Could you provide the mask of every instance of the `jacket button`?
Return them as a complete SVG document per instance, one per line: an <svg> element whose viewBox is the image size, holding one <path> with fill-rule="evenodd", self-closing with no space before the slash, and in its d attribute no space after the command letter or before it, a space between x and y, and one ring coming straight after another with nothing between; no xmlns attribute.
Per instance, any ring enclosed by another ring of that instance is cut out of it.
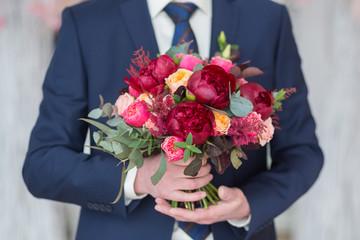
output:
<svg viewBox="0 0 360 240"><path fill-rule="evenodd" d="M106 212L111 213L112 211L113 210L111 205L106 205L105 208L106 208Z"/></svg>
<svg viewBox="0 0 360 240"><path fill-rule="evenodd" d="M93 208L95 211L99 211L99 205L96 203L93 204Z"/></svg>
<svg viewBox="0 0 360 240"><path fill-rule="evenodd" d="M104 204L100 204L99 207L101 212L105 212L106 210L105 205Z"/></svg>
<svg viewBox="0 0 360 240"><path fill-rule="evenodd" d="M94 206L92 202L88 202L87 205L87 207L91 210L93 210Z"/></svg>

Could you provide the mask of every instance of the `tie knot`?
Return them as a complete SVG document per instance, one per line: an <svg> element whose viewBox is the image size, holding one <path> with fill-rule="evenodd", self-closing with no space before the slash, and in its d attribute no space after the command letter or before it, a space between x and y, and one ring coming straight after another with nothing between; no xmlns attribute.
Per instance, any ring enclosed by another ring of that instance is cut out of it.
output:
<svg viewBox="0 0 360 240"><path fill-rule="evenodd" d="M164 9L165 11L169 16L175 23L178 22L188 21L191 15L197 8L197 7L195 4L191 3L180 3L170 2Z"/></svg>

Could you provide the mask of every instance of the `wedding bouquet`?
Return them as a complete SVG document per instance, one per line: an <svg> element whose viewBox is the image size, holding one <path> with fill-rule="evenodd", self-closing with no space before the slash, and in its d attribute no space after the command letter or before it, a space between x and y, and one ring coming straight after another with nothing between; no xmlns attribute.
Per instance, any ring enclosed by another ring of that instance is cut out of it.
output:
<svg viewBox="0 0 360 240"><path fill-rule="evenodd" d="M155 59L150 60L149 55L142 48L134 53L135 58L131 60L132 64L128 70L130 77L123 80L130 86L120 91L120 95L114 104L104 102L100 95L100 107L93 110L89 113L88 117L93 119L82 119L100 130L93 133L93 139L96 145L91 147L111 154L123 164L121 187L118 195L114 203L120 199L125 178L128 171L134 167L141 168L146 157L152 154L161 152L161 162L157 172L150 178L154 185L158 183L166 171L167 162L177 161L181 160L185 162L193 155L194 159L187 166L183 174L190 176L196 176L201 167L204 156L211 160L219 174L224 173L225 169L231 165L237 170L242 163L241 159L248 159L241 147L255 144L263 146L271 140L274 133L274 123L277 118L275 112L281 110L281 102L293 93L296 89L282 89L278 91L265 90L260 84L248 81L244 79L264 73L256 67L249 67L249 61L237 66L230 60L239 56L236 46L227 44L223 31L218 38L220 50L213 58L204 60L197 54L188 52L188 43L171 48L164 54ZM201 206L207 208L209 204L214 204L218 201L217 190L211 183L202 188L193 190L207 192L207 197L200 202ZM107 117L106 125L94 120L101 117ZM189 209L194 209L194 203L185 203L184 206ZM176 207L178 202L172 202L172 206Z"/></svg>

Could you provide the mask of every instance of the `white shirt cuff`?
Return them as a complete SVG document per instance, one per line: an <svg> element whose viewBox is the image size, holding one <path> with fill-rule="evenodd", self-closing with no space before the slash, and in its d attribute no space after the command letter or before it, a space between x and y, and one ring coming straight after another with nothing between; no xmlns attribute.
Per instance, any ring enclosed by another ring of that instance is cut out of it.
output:
<svg viewBox="0 0 360 240"><path fill-rule="evenodd" d="M241 228L242 226L247 232L249 229L249 227L251 219L251 215L248 215L250 216L244 218L238 219L232 219L228 220L228 223L235 227Z"/></svg>
<svg viewBox="0 0 360 240"><path fill-rule="evenodd" d="M137 172L137 168L135 167L128 171L124 184L124 198L125 206L128 206L131 202L132 200L141 199L142 199L147 196L147 194L143 194L139 195L135 193L134 184Z"/></svg>

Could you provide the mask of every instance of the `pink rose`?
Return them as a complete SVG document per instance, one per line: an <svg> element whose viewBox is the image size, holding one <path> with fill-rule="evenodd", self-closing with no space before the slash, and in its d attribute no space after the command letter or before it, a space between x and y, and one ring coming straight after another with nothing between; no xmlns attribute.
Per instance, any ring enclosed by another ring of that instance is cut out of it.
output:
<svg viewBox="0 0 360 240"><path fill-rule="evenodd" d="M149 112L146 105L143 103L139 101L134 101L136 102L131 103L127 109L123 112L121 116L124 118L126 123L132 126L137 127L141 127L149 118Z"/></svg>
<svg viewBox="0 0 360 240"><path fill-rule="evenodd" d="M271 140L274 134L274 127L272 123L272 118L269 117L266 121L264 121L265 126L264 130L260 133L259 138L259 142L261 146L263 146Z"/></svg>
<svg viewBox="0 0 360 240"><path fill-rule="evenodd" d="M188 56L182 53L180 54L176 54L176 56L179 60L182 55L182 59L180 63L180 68L186 69L192 71L193 71L193 68L199 63L203 65L204 63L204 61L197 57L193 55L188 54Z"/></svg>
<svg viewBox="0 0 360 240"><path fill-rule="evenodd" d="M175 145L175 142L183 142L182 138L174 136L169 136L171 137L167 137L163 143L162 142L161 147L167 155L169 163L170 162L177 161L183 159L185 149L179 148L178 149Z"/></svg>
<svg viewBox="0 0 360 240"><path fill-rule="evenodd" d="M130 104L134 102L134 97L127 93L124 94L119 96L115 103L116 108L114 108L115 111L115 109L118 111L113 113L117 114L118 115L122 115L125 110L130 106Z"/></svg>
<svg viewBox="0 0 360 240"><path fill-rule="evenodd" d="M236 66L234 65L233 64L231 60L230 60L219 57L213 57L211 60L210 64L213 65L217 65L221 67L228 73L231 67Z"/></svg>

